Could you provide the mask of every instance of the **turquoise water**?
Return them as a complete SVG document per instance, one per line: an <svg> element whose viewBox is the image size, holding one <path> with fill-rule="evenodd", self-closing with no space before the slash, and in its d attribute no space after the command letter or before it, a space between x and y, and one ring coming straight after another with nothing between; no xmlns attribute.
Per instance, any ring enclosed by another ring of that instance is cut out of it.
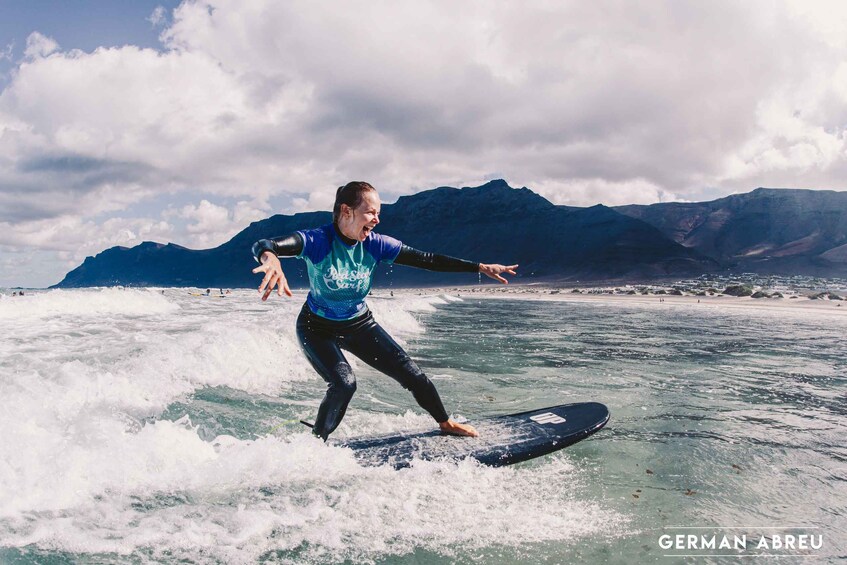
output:
<svg viewBox="0 0 847 565"><path fill-rule="evenodd" d="M305 363L294 341L293 322L303 297L260 303L253 292L239 291L224 298L191 297L186 291L105 290L39 293L0 301L0 424L7 439L0 447L0 563L296 563L735 562L754 555L779 555L781 563L835 562L847 556L847 488L847 315L801 308L723 308L694 303L501 299L410 294L370 299L378 320L403 343L436 384L450 413L470 419L563 403L594 400L608 404L613 417L604 431L555 455L503 469L487 468L471 462L420 462L406 470L360 467L347 450L318 442L296 420L314 418L324 385ZM336 438L431 427L432 423L398 384L354 362L360 387ZM661 536L746 536L746 549L663 548ZM820 549L755 548L757 542L792 535L821 539Z"/></svg>

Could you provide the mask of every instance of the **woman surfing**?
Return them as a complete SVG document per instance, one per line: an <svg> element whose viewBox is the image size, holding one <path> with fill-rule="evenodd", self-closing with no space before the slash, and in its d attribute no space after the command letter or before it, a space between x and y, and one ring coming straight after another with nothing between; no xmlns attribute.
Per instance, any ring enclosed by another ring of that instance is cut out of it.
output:
<svg viewBox="0 0 847 565"><path fill-rule="evenodd" d="M378 224L381 204L377 191L367 182L354 181L338 188L333 209L333 223L313 229L303 230L273 240L261 239L252 246L253 256L262 264L251 272L265 274L258 291L265 302L276 287L278 295L292 295L278 257L295 257L306 261L311 290L295 324L298 340L311 365L327 383L327 391L318 411L313 432L325 440L338 426L356 389L356 379L342 351L347 350L371 366L398 381L435 420L443 433L475 437L479 434L473 427L450 419L434 385L412 359L374 319L365 301L376 265L382 262L421 268L434 271L482 273L504 284L509 282L500 275L507 273L514 275L518 265L483 264L417 250L403 244L396 239L373 231Z"/></svg>

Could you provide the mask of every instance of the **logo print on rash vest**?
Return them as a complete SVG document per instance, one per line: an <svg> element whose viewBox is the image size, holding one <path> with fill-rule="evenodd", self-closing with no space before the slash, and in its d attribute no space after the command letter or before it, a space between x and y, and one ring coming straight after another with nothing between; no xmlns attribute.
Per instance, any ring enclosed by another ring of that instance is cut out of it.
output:
<svg viewBox="0 0 847 565"><path fill-rule="evenodd" d="M360 292L364 291L370 278L371 270L362 268L357 270L353 270L346 268L337 269L335 266L331 266L323 273L323 280L329 290L354 290Z"/></svg>

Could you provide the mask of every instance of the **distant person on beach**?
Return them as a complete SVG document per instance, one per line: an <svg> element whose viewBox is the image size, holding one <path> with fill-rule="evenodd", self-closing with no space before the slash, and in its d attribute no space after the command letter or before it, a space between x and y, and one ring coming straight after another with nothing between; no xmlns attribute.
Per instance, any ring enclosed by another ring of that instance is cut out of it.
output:
<svg viewBox="0 0 847 565"><path fill-rule="evenodd" d="M442 432L454 435L479 436L472 426L450 420L434 385L410 357L375 320L366 303L376 265L382 262L410 266L434 271L482 273L504 284L509 282L500 275L507 273L514 275L517 265L484 264L416 250L391 237L373 232L379 221L381 202L376 190L369 183L354 181L338 188L333 209L333 223L316 228L298 231L273 240L260 240L252 246L253 255L260 264L252 273L265 273L258 290L265 302L276 286L278 295L292 295L278 257L296 257L305 261L310 281L310 291L297 319L296 330L299 343L311 365L327 383L327 391L318 411L312 432L325 440L339 426L357 386L355 376L341 349L345 349L376 369L397 380L436 421Z"/></svg>

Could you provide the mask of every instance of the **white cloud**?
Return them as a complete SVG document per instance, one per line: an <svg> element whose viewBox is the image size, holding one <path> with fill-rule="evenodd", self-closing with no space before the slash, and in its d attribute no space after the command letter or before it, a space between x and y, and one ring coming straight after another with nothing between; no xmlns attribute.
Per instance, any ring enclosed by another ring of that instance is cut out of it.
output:
<svg viewBox="0 0 847 565"><path fill-rule="evenodd" d="M5 265L0 280L0 287L16 285L26 279L33 286L46 286L57 283L63 274L79 265L88 256L93 256L107 248L115 246L133 247L145 241L166 242L172 241L193 249L204 249L214 247L226 242L252 222L266 218L272 213L268 204L260 201L239 201L230 207L216 205L203 198L199 203L163 210L160 218L110 218L103 221L84 220L81 216L68 215L47 219L40 219L12 224L0 221L0 262ZM44 265L56 265L57 269L45 269ZM33 270L32 263L34 258L39 265Z"/></svg>
<svg viewBox="0 0 847 565"><path fill-rule="evenodd" d="M204 198L198 205L187 205L178 210L170 210L166 212L166 216L181 218L187 222L183 240L187 246L197 248L210 248L226 242L250 223L269 217L269 208L266 204L243 201L238 201L232 209L214 204Z"/></svg>
<svg viewBox="0 0 847 565"><path fill-rule="evenodd" d="M9 43L0 53L0 61L6 60L11 61L13 57L14 47L14 43Z"/></svg>
<svg viewBox="0 0 847 565"><path fill-rule="evenodd" d="M552 202L562 205L581 206L586 202L599 203L608 206L615 206L629 204L650 204L658 202L669 202L681 200L678 196L644 179L636 179L619 182L611 182L600 178L561 182L539 181L531 184L537 192Z"/></svg>
<svg viewBox="0 0 847 565"><path fill-rule="evenodd" d="M0 223L22 234L38 222L72 217L83 227L120 210L124 216L148 202L197 201L188 195L203 193L207 204L173 205L190 230L176 225L171 235L183 246L216 245L248 216L272 212L253 202L288 201L293 211L329 207L336 186L351 179L368 180L380 189L384 200L439 185L473 185L494 175L537 190L555 202L582 205L685 199L709 186L727 193L762 185L843 188L847 115L847 8L836 2L628 2L523 4L483 0L455 3L292 2L219 0L186 0L171 14L157 8L148 19L162 30L163 49L101 48L89 53L61 50L55 41L37 32L30 35L25 53L0 96ZM110 231L95 240L105 245L118 236Z"/></svg>
<svg viewBox="0 0 847 565"><path fill-rule="evenodd" d="M78 216L62 216L54 218L30 221L13 224L0 222L0 259L5 264L0 277L0 287L18 285L42 287L57 283L65 273L76 267L88 256L93 256L107 248L115 246L131 247L149 240L163 242L172 240L175 234L174 226L165 221L148 218L112 218L102 222L85 220Z"/></svg>
<svg viewBox="0 0 847 565"><path fill-rule="evenodd" d="M147 19L153 27L159 27L165 25L167 22L167 12L165 8L161 5L156 7Z"/></svg>
<svg viewBox="0 0 847 565"><path fill-rule="evenodd" d="M24 53L25 57L32 59L39 57L45 57L53 53L58 50L59 46L57 42L51 38L43 35L37 31L32 33L27 37L26 46Z"/></svg>
<svg viewBox="0 0 847 565"><path fill-rule="evenodd" d="M174 227L165 221L148 218L112 218L100 223L92 221L85 221L77 216L60 216L62 217L18 223L14 227L7 223L0 223L0 246L8 249L25 248L31 253L42 251L52 251L70 253L71 260L83 260L86 256L95 254L107 247L118 245L123 246L132 246L147 240L166 241L174 235Z"/></svg>
<svg viewBox="0 0 847 565"><path fill-rule="evenodd" d="M786 5L789 16L793 19L800 19L808 29L813 30L815 37L829 46L838 49L847 49L847 4L839 0L787 0Z"/></svg>

